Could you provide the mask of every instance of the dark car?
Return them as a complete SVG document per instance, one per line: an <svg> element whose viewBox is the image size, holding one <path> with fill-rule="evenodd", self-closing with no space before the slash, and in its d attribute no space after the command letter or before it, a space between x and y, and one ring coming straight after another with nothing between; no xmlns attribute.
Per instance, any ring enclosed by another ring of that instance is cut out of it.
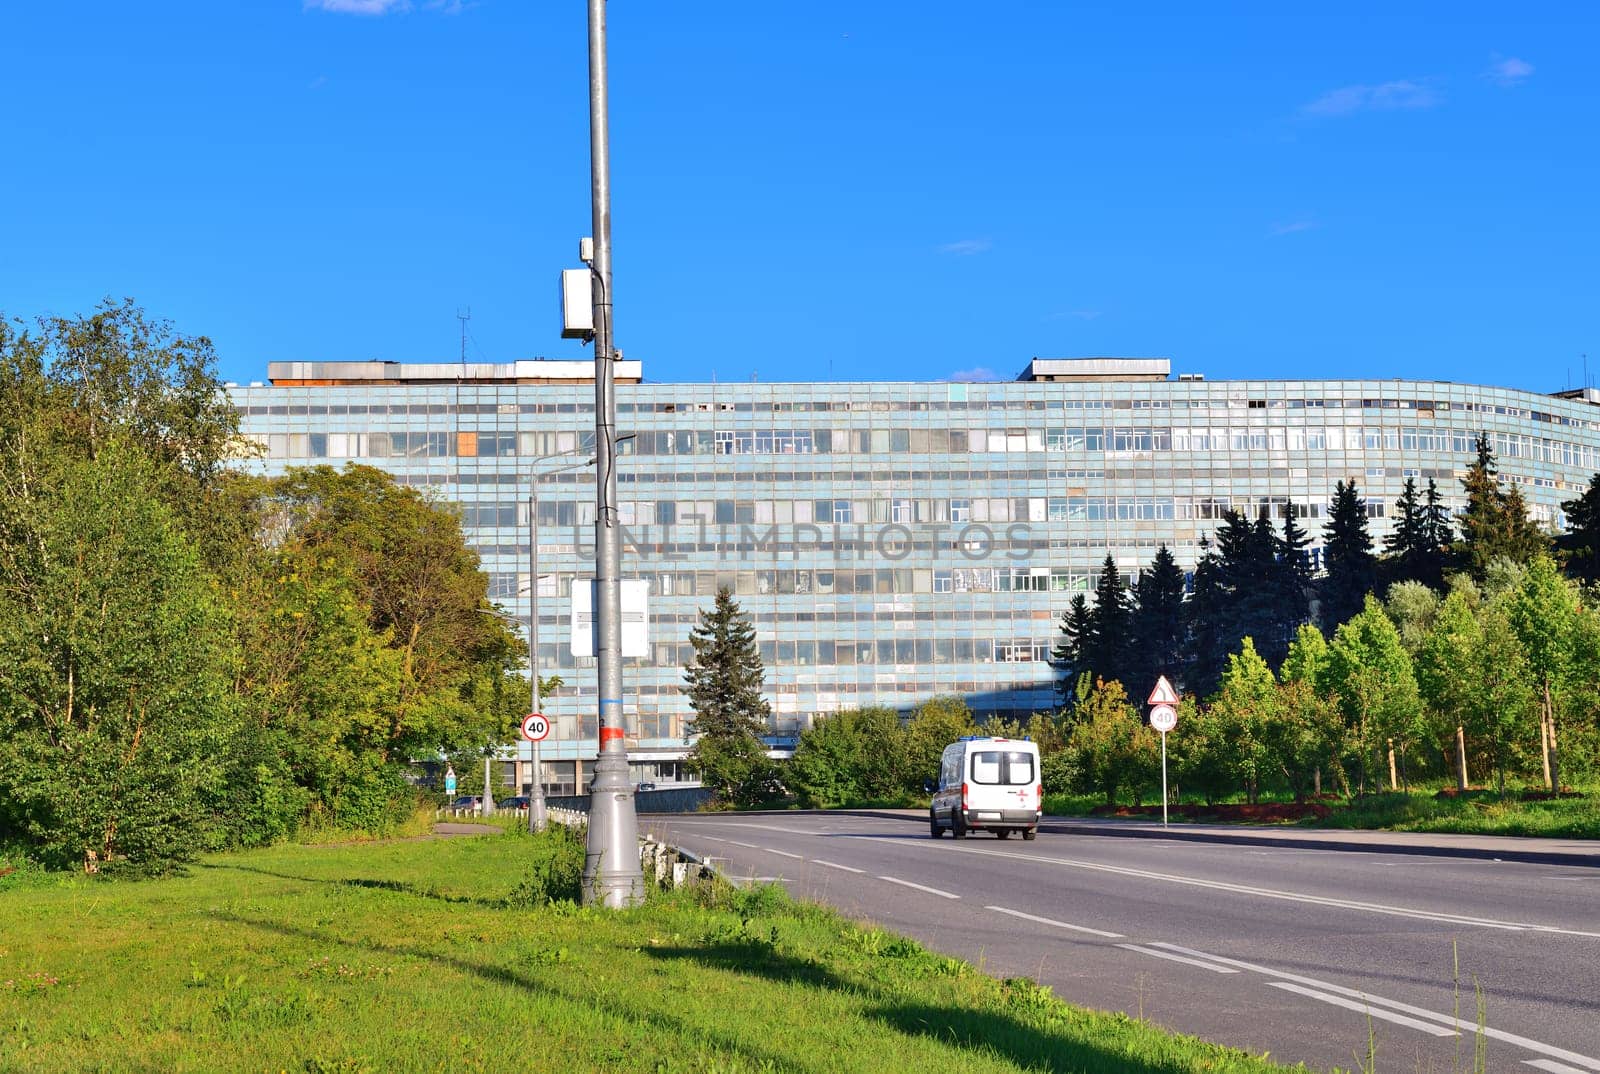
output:
<svg viewBox="0 0 1600 1074"><path fill-rule="evenodd" d="M496 801L497 809L520 810L531 808L531 797L524 795L520 795L505 799Z"/></svg>
<svg viewBox="0 0 1600 1074"><path fill-rule="evenodd" d="M478 811L481 807L481 796L463 796L455 799L449 804L448 808L455 810L465 810Z"/></svg>
<svg viewBox="0 0 1600 1074"><path fill-rule="evenodd" d="M641 782L636 787L637 792L653 791L657 789L657 785L653 782Z"/></svg>

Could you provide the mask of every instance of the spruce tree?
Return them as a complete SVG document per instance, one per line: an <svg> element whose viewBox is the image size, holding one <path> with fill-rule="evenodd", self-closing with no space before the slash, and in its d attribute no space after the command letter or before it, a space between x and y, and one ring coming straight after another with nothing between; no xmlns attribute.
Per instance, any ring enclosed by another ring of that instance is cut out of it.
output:
<svg viewBox="0 0 1600 1074"><path fill-rule="evenodd" d="M1139 696L1153 686L1158 676L1165 675L1177 685L1183 682L1184 600L1185 578L1169 548L1164 544L1159 547L1153 563L1140 577L1135 588L1135 602L1132 618L1133 652L1129 663L1131 682L1127 685L1132 696Z"/></svg>
<svg viewBox="0 0 1600 1074"><path fill-rule="evenodd" d="M1468 499L1461 523L1466 563L1476 580L1482 580L1490 563L1503 558L1524 565L1548 550L1548 540L1528 515L1525 501L1517 485L1502 488L1490 443L1486 434L1480 434L1477 441L1477 456L1461 483Z"/></svg>
<svg viewBox="0 0 1600 1074"><path fill-rule="evenodd" d="M1448 508L1444 505L1435 481L1431 477L1428 482L1424 503L1424 514L1427 526L1427 548L1425 562L1426 577L1421 580L1434 587L1442 587L1444 571L1448 561L1450 547L1454 539L1452 525Z"/></svg>
<svg viewBox="0 0 1600 1074"><path fill-rule="evenodd" d="M1077 684L1083 673L1090 670L1083 657L1083 651L1093 631L1093 617L1084 594L1078 594L1072 600L1061 621L1061 640L1052 651L1052 659L1061 677L1058 681L1057 688L1063 710L1075 704Z"/></svg>
<svg viewBox="0 0 1600 1074"><path fill-rule="evenodd" d="M1568 531L1560 540L1561 547L1568 555L1566 569L1569 575L1584 582L1600 582L1600 472L1592 476L1587 490L1580 496L1561 505L1567 519Z"/></svg>
<svg viewBox="0 0 1600 1074"><path fill-rule="evenodd" d="M1282 536L1277 543L1277 568L1274 581L1275 601L1273 620L1275 635L1272 664L1275 670L1282 662L1281 652L1284 657L1297 632L1311 618L1312 571L1310 558L1306 551L1310 543L1310 536L1295 520L1295 504L1287 503Z"/></svg>
<svg viewBox="0 0 1600 1074"><path fill-rule="evenodd" d="M1131 648L1131 610L1128 594L1121 575L1112 556L1108 553L1103 563L1094 606L1090 613L1090 627L1087 643L1080 643L1080 652L1084 661L1097 677L1109 681L1123 681L1129 676L1128 659Z"/></svg>
<svg viewBox="0 0 1600 1074"><path fill-rule="evenodd" d="M775 788L774 771L760 738L766 732L771 708L762 695L764 672L754 628L726 587L719 589L712 609L703 611L689 638L694 653L685 668L685 685L682 689L694 714L687 731L697 738L686 759L718 797L746 805L767 798Z"/></svg>
<svg viewBox="0 0 1600 1074"><path fill-rule="evenodd" d="M1200 697L1207 697L1216 690L1229 650L1223 637L1231 594L1225 582L1222 560L1214 545L1203 539L1201 543L1203 551L1195 569L1191 595L1188 602L1185 639L1184 680L1186 688Z"/></svg>
<svg viewBox="0 0 1600 1074"><path fill-rule="evenodd" d="M1364 599L1375 583L1376 561L1373 555L1365 505L1358 493L1356 481L1336 483L1329 520L1324 529L1325 538L1324 559L1326 571L1319 593L1319 612L1324 631L1330 633L1340 624L1362 610Z"/></svg>
<svg viewBox="0 0 1600 1074"><path fill-rule="evenodd" d="M1419 498L1414 479L1406 478L1402 494L1395 503L1395 515L1391 530L1383 544L1385 554L1384 571L1386 584L1392 585L1405 581L1427 581L1423 576L1432 527L1426 508Z"/></svg>

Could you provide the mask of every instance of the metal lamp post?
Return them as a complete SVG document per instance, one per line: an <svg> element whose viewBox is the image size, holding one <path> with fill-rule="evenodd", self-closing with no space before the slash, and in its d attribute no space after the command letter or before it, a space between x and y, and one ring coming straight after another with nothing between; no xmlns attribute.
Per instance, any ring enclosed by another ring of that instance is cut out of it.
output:
<svg viewBox="0 0 1600 1074"><path fill-rule="evenodd" d="M611 254L608 117L605 33L605 0L588 0L589 88L591 148L591 191L594 255L591 265L591 292L595 354L596 492L596 604L599 755L591 788L586 860L582 884L583 902L618 909L639 903L645 892L637 841L637 816L625 745L621 642L620 521L617 506L615 364Z"/></svg>

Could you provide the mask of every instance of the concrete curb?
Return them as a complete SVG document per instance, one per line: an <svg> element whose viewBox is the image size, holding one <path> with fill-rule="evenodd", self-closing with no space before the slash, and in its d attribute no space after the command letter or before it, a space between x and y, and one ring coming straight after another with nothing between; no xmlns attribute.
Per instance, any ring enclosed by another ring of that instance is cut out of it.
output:
<svg viewBox="0 0 1600 1074"><path fill-rule="evenodd" d="M1593 850L1570 850L1539 847L1454 845L1447 843L1396 843L1362 836L1382 836L1383 832L1343 829L1337 830L1343 838L1321 839L1306 836L1266 834L1248 831L1228 832L1187 830L1181 825L1163 829L1140 826L1120 829L1046 818L1039 827L1045 832L1121 838L1172 839L1206 843L1438 857L1444 857L1600 868L1600 845ZM1406 835L1427 833L1392 833Z"/></svg>

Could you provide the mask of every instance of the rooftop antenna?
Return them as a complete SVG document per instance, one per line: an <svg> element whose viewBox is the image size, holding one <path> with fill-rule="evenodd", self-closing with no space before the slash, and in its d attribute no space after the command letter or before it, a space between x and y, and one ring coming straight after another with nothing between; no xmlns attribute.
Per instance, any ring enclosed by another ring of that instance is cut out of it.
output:
<svg viewBox="0 0 1600 1074"><path fill-rule="evenodd" d="M456 316L460 323L460 360L462 367L462 379L466 376L468 330L467 325L471 317L470 305L467 307L459 307Z"/></svg>

